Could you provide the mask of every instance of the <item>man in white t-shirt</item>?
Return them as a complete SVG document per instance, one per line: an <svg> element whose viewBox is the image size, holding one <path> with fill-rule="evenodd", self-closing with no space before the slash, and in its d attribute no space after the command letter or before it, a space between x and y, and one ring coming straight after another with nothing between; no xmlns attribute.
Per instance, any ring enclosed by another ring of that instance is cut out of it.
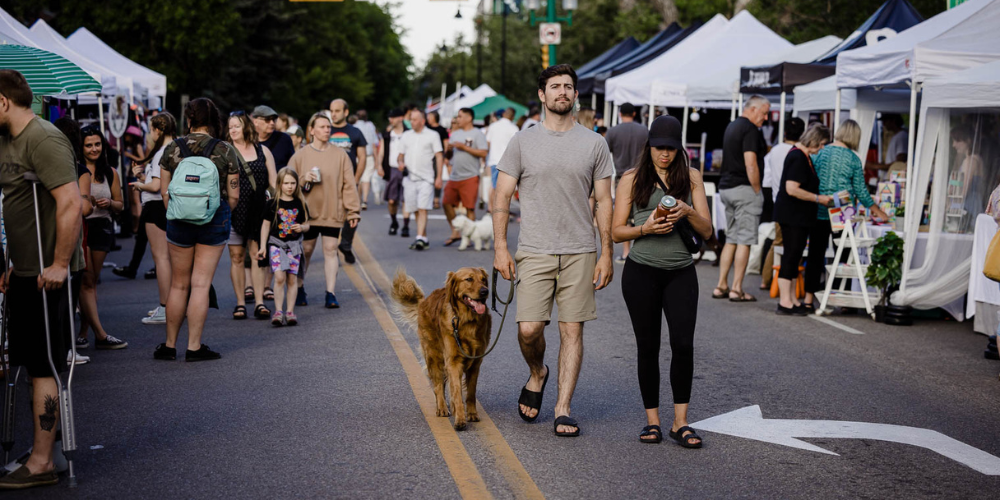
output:
<svg viewBox="0 0 1000 500"><path fill-rule="evenodd" d="M404 172L403 186L404 212L416 213L417 229L417 237L409 249L422 250L428 248L427 228L428 211L433 209L434 190L442 188L443 149L439 134L425 127L426 117L422 110L414 109L410 115L412 130L405 132L400 142L397 160L399 170Z"/></svg>
<svg viewBox="0 0 1000 500"><path fill-rule="evenodd" d="M358 120L354 126L361 131L366 141L366 158L360 186L362 211L367 208L367 200L370 189L372 177L374 177L376 170L375 152L380 145L379 136L375 125L370 121L368 121L368 115L366 110L362 109L357 111Z"/></svg>
<svg viewBox="0 0 1000 500"><path fill-rule="evenodd" d="M507 147L510 141L519 130L517 126L512 121L515 115L515 108L507 108L504 112L502 118L491 124L486 135L489 151L487 157L487 163L491 172L491 188L486 200L491 200L492 196L492 191L496 186L498 174L497 166Z"/></svg>

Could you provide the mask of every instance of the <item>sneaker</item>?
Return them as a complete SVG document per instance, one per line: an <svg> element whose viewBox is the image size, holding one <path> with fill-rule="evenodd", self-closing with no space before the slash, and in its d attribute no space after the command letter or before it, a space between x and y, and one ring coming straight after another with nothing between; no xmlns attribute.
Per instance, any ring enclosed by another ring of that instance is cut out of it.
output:
<svg viewBox="0 0 1000 500"><path fill-rule="evenodd" d="M23 489L40 486L48 486L58 484L58 477L55 470L32 475L26 466L22 466L13 472L1 478L0 479L0 489Z"/></svg>
<svg viewBox="0 0 1000 500"><path fill-rule="evenodd" d="M367 203L362 203L361 205L361 209L362 211L366 211L368 207L367 208Z"/></svg>
<svg viewBox="0 0 1000 500"><path fill-rule="evenodd" d="M408 248L411 250L421 250L423 249L420 244L421 240L415 240Z"/></svg>
<svg viewBox="0 0 1000 500"><path fill-rule="evenodd" d="M156 279L157 277L156 269L154 268L153 268L149 270L143 275L144 279L149 280Z"/></svg>
<svg viewBox="0 0 1000 500"><path fill-rule="evenodd" d="M134 280L136 276L135 272L131 271L126 267L115 267L112 269L112 273L117 276L127 279Z"/></svg>
<svg viewBox="0 0 1000 500"><path fill-rule="evenodd" d="M340 308L339 303L336 298L334 294L330 292L326 292L325 308Z"/></svg>
<svg viewBox="0 0 1000 500"><path fill-rule="evenodd" d="M614 262L617 264L625 264L625 263L627 259L626 257L619 256L615 258Z"/></svg>
<svg viewBox="0 0 1000 500"><path fill-rule="evenodd" d="M298 287L297 295L295 305L300 307L303 306L307 306L308 304L306 290L305 292L304 287Z"/></svg>
<svg viewBox="0 0 1000 500"><path fill-rule="evenodd" d="M356 260L352 250L344 245L340 245L338 248L344 255L344 259L347 264L354 264Z"/></svg>
<svg viewBox="0 0 1000 500"><path fill-rule="evenodd" d="M390 224L390 226L388 234L391 235L396 235L399 227L398 222L394 221Z"/></svg>
<svg viewBox="0 0 1000 500"><path fill-rule="evenodd" d="M176 360L176 348L171 348L166 346L165 343L161 343L155 348L154 353L154 359L161 360Z"/></svg>
<svg viewBox="0 0 1000 500"><path fill-rule="evenodd" d="M84 337L77 337L76 342L76 348L79 349L86 349L90 347L90 344L88 338Z"/></svg>
<svg viewBox="0 0 1000 500"><path fill-rule="evenodd" d="M78 354L76 356L76 365L81 365L86 364L90 362L90 357ZM68 351L67 358L67 366L70 366L72 363L73 353Z"/></svg>
<svg viewBox="0 0 1000 500"><path fill-rule="evenodd" d="M283 326L283 321L284 317L283 312L279 310L275 312L272 316L271 320L271 324L276 327L280 327Z"/></svg>
<svg viewBox="0 0 1000 500"><path fill-rule="evenodd" d="M287 312L285 316L287 326L296 326L297 324L297 317L294 312Z"/></svg>
<svg viewBox="0 0 1000 500"><path fill-rule="evenodd" d="M127 348L128 343L111 335L107 335L106 339L95 339L95 348L101 350L114 350Z"/></svg>
<svg viewBox="0 0 1000 500"><path fill-rule="evenodd" d="M207 344L202 344L200 348L196 351L186 350L185 361L188 362L211 360L216 360L221 358L221 354L218 353L211 350Z"/></svg>
<svg viewBox="0 0 1000 500"><path fill-rule="evenodd" d="M165 308L159 305L153 312L153 314L147 317L142 319L142 323L148 325L158 325L166 323L165 312Z"/></svg>
<svg viewBox="0 0 1000 500"><path fill-rule="evenodd" d="M410 236L409 227L404 225L400 232L400 236L404 238L408 238Z"/></svg>

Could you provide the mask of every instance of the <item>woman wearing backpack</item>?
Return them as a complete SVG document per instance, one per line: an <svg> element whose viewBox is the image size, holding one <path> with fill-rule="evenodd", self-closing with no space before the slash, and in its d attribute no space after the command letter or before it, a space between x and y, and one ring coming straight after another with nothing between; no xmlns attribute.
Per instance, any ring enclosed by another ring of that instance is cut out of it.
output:
<svg viewBox="0 0 1000 500"><path fill-rule="evenodd" d="M166 342L157 346L154 352L154 359L176 360L176 342L182 322L187 316L189 333L185 361L215 360L222 356L200 342L208 310L210 285L231 232L230 215L239 198L239 171L241 167L238 153L232 146L218 139L223 131L220 112L213 102L205 97L189 101L183 111L189 133L166 146L161 161L161 191L167 210L167 237L172 272L170 289L166 305L167 327Z"/></svg>

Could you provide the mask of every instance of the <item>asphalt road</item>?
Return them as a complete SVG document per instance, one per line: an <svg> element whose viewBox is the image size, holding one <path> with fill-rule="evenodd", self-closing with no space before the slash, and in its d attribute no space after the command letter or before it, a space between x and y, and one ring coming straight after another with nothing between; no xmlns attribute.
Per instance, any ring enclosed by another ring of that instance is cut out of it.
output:
<svg viewBox="0 0 1000 500"><path fill-rule="evenodd" d="M516 399L528 374L511 327L505 327L497 349L484 361L478 395L484 420L457 434L444 419L426 413L428 383L416 363L423 363L415 334L387 320L385 278L402 265L428 292L443 284L447 271L466 266L492 267L492 253L441 247L448 228L442 220L431 220L431 249L418 253L407 249L409 241L388 234L384 207L371 205L360 228L362 261L339 273L337 292L340 310L320 308L322 277L316 272L306 282L313 305L299 309L300 327L271 328L265 321L229 319L234 302L226 256L214 278L223 309L210 312L204 340L224 358L211 363L154 362L151 351L163 338L163 327L138 323L156 301L155 282L121 280L106 270L99 294L101 316L109 332L130 341L126 351L85 351L94 361L79 368L75 382L79 488L70 491L66 484L5 495L11 498L447 498L492 496L496 498L998 498L1000 481L926 448L872 439L804 438L836 456L702 430L705 448L689 451L668 440L658 445L640 444L636 438L645 421L637 384L635 344L618 280L597 295L599 319L586 325L584 364L572 407L583 434L575 439L556 438L552 431L555 384L549 383L539 421L527 425L516 414ZM757 404L766 419L830 420L892 424L934 430L995 456L1000 456L1000 363L981 358L985 340L966 324L928 320L913 327L888 327L858 316L829 318L861 335L809 318L775 317L775 301L759 294L760 303L738 304L709 299L718 271L705 262L697 267L701 286L691 423ZM21 384L16 453L25 450L30 439L26 385ZM663 404L671 403L666 370L671 356L665 341L661 355ZM556 367L558 336L554 325L547 330L549 367ZM130 242L110 258L119 263L128 259ZM515 245L517 224L511 224L511 245ZM673 413L665 406L662 416L668 423ZM751 276L748 291L760 282Z"/></svg>

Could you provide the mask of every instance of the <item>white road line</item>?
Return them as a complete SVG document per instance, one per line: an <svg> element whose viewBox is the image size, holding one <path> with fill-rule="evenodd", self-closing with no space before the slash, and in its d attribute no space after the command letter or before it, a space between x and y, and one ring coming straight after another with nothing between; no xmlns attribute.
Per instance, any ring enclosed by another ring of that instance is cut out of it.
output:
<svg viewBox="0 0 1000 500"><path fill-rule="evenodd" d="M852 334L858 335L862 335L865 333L837 322L828 318L820 316L810 315L809 317L815 320L828 325L839 329Z"/></svg>
<svg viewBox="0 0 1000 500"><path fill-rule="evenodd" d="M428 214L428 219L431 220L447 220L446 216L445 215L437 214ZM386 214L384 218L389 219L392 217L388 214ZM401 215L399 215L399 219L403 219ZM416 217L411 215L411 219Z"/></svg>

